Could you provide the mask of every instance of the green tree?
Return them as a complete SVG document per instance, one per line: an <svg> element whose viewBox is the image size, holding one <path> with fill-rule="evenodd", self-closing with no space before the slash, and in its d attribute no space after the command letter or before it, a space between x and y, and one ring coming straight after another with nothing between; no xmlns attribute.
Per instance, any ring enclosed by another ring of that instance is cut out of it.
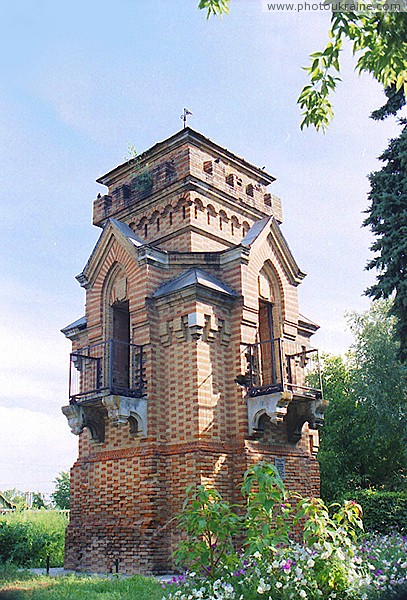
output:
<svg viewBox="0 0 407 600"><path fill-rule="evenodd" d="M43 497L41 493L33 493L32 508L38 509L45 508L45 503Z"/></svg>
<svg viewBox="0 0 407 600"><path fill-rule="evenodd" d="M397 318L395 331L400 343L400 356L402 360L407 360L407 270L406 266L407 254L407 121L402 120L403 129L399 137L391 140L389 146L379 158L385 163L381 170L375 172L369 176L371 187L369 198L370 205L367 210L368 215L363 225L369 227L375 236L375 240L370 249L377 254L368 264L367 269L378 269L377 282L367 290L367 294L375 299L394 297L391 311Z"/></svg>
<svg viewBox="0 0 407 600"><path fill-rule="evenodd" d="M407 455L406 406L406 391L407 370L398 357L399 346L394 336L395 318L389 314L391 302L375 301L370 310L360 314L352 313L349 318L355 341L345 361L340 357L325 357L322 374L325 396L330 402L326 415L325 425L322 431L319 457L321 469L321 494L327 501L334 500L343 490L374 487L389 490L402 489L405 485Z"/></svg>
<svg viewBox="0 0 407 600"><path fill-rule="evenodd" d="M54 480L55 486L55 490L53 494L52 493L52 498L57 508L62 509L70 509L70 476L68 472L61 472L58 477Z"/></svg>
<svg viewBox="0 0 407 600"><path fill-rule="evenodd" d="M339 81L340 61L340 52L345 41L351 42L354 55L358 55L356 67L359 73L366 72L383 84L387 98L386 104L371 115L375 119L383 119L390 115L395 115L406 104L407 86L407 12L390 12L384 2L377 2L378 9L361 12L338 12L335 8L335 0L325 1L332 5L331 25L328 33L330 40L322 51L311 54L311 64L306 69L310 83L304 87L297 101L304 113L301 128L312 125L318 130L325 130L334 116L330 96ZM398 320L396 333L401 343L400 355L403 360L407 359L407 294L406 271L407 221L407 142L406 121L402 121L404 127L399 138L392 140L380 159L386 163L382 170L370 175L371 191L369 195L370 205L364 225L370 227L377 238L371 249L379 253L368 264L367 269L377 268L379 272L376 284L367 290L367 294L375 299L389 297L395 292L395 298L392 311ZM207 10L207 17L229 12L230 0L200 0L198 8Z"/></svg>
<svg viewBox="0 0 407 600"><path fill-rule="evenodd" d="M374 10L369 12L332 12L331 25L328 33L330 40L322 51L311 54L311 65L305 69L309 76L310 83L304 87L299 97L298 102L303 112L301 127L312 125L317 129L325 130L333 118L333 108L329 98L339 81L340 61L340 53L346 40L351 43L354 55L359 54L356 64L356 70L360 73L365 72L370 74L387 89L391 89L404 98L407 93L407 13L382 10Z"/></svg>
<svg viewBox="0 0 407 600"><path fill-rule="evenodd" d="M395 116L398 112L406 103L406 96L404 93L404 89L397 90L396 86L394 85L385 88L385 93L387 100L383 107L376 110L371 114L371 118L375 120L383 120L391 115Z"/></svg>
<svg viewBox="0 0 407 600"><path fill-rule="evenodd" d="M326 413L324 426L321 431L321 440L318 458L320 463L321 479L321 496L328 501L336 498L338 488L345 488L349 484L348 475L353 476L353 457L348 451L354 441L353 436L355 428L354 423L356 402L352 391L349 370L345 360L340 356L322 355L322 376L324 395L330 403Z"/></svg>
<svg viewBox="0 0 407 600"><path fill-rule="evenodd" d="M200 0L198 7L207 11L207 19L212 15L217 15L222 16L222 14L227 14L229 11L230 0Z"/></svg>
<svg viewBox="0 0 407 600"><path fill-rule="evenodd" d="M297 101L304 113L301 128L312 125L318 130L325 130L333 118L333 108L330 98L331 93L336 89L340 67L340 53L345 42L350 42L354 55L358 55L355 69L360 73L365 72L371 75L387 89L394 88L396 92L405 96L407 92L407 12L390 12L384 3L377 2L378 9L361 12L338 12L335 8L335 0L331 0L332 8L331 25L328 32L329 40L325 48L321 51L311 54L311 65L305 68L309 76L309 84L304 87ZM229 12L230 0L200 0L198 8L206 10L208 19L211 15L220 15Z"/></svg>

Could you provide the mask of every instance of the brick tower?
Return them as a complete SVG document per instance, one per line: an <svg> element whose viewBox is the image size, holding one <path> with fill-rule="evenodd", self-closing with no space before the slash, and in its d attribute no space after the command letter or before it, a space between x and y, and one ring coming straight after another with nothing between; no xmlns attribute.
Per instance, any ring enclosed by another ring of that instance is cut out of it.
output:
<svg viewBox="0 0 407 600"><path fill-rule="evenodd" d="M319 384L310 388L307 371L318 372L316 351L310 348L309 338L319 327L298 313L297 287L305 275L298 267L281 232L281 200L266 190L275 178L187 127L97 180L109 190L94 201L93 222L103 231L78 281L86 290L86 315L61 331L72 341L69 404L62 409L74 434L79 435L79 456L71 471L71 516L67 534L65 567L106 573L118 562L121 573L166 573L172 568L171 553L177 537L172 518L179 513L187 485L194 483L212 484L231 502L239 501L239 484L248 465L263 458L276 464L288 487L311 496L319 493L319 474L316 456L318 445L317 428L323 419L323 403Z"/></svg>

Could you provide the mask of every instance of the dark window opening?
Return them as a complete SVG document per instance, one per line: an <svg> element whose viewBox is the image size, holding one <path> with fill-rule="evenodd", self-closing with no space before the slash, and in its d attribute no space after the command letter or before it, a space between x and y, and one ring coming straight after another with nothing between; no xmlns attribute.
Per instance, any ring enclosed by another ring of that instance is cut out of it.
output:
<svg viewBox="0 0 407 600"><path fill-rule="evenodd" d="M130 355L129 351L130 335L130 324L129 303L127 301L117 303L112 306L113 318L113 339L115 343L110 347L113 354L110 359L113 369L111 375L113 388L120 390L125 390L129 389L129 369Z"/></svg>
<svg viewBox="0 0 407 600"><path fill-rule="evenodd" d="M232 174L228 174L226 177L226 182L229 186L234 187L234 175Z"/></svg>
<svg viewBox="0 0 407 600"><path fill-rule="evenodd" d="M213 172L213 166L212 161L205 161L203 164L203 168L204 172L208 174L212 174Z"/></svg>
<svg viewBox="0 0 407 600"><path fill-rule="evenodd" d="M130 199L131 195L131 186L127 184L124 184L122 187L122 191L123 199L125 200Z"/></svg>
<svg viewBox="0 0 407 600"><path fill-rule="evenodd" d="M261 352L261 365L263 377L263 381L269 383L276 383L276 360L274 338L273 304L267 301L259 300L259 333Z"/></svg>

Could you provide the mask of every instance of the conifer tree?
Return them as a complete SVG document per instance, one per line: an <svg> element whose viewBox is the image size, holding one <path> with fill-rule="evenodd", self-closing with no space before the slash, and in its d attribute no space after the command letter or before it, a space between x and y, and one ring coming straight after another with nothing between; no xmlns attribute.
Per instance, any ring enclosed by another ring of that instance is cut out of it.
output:
<svg viewBox="0 0 407 600"><path fill-rule="evenodd" d="M364 222L364 226L369 226L376 238L371 247L372 251L376 253L373 259L367 264L367 269L378 269L377 282L365 292L374 299L394 297L391 313L397 317L396 333L400 343L400 357L404 362L407 358L407 291L406 268L407 244L407 120L400 120L403 128L399 137L391 140L389 146L379 158L385 163L381 170L373 173L369 176L371 187L369 198L370 205L367 211L368 215Z"/></svg>

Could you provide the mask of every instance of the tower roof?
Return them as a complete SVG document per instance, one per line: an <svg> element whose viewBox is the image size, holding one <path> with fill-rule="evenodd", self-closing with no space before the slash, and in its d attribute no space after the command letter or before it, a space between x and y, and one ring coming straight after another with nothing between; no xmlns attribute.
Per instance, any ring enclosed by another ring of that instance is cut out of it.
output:
<svg viewBox="0 0 407 600"><path fill-rule="evenodd" d="M262 169L257 167L250 163L244 158L240 157L189 127L185 127L165 140L157 143L142 153L137 157L137 161L142 165L148 161L153 159L169 150L188 142L201 148L209 150L213 153L226 160L236 164L240 169L258 180L264 185L268 185L273 182L276 178ZM95 181L107 186L121 174L134 166L135 159L131 158L100 177Z"/></svg>

